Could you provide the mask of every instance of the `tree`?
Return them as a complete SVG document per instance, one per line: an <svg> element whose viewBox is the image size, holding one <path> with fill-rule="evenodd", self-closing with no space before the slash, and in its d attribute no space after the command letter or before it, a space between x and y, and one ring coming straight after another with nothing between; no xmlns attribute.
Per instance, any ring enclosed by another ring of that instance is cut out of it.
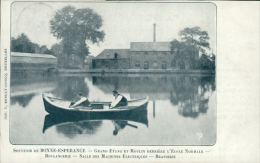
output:
<svg viewBox="0 0 260 163"><path fill-rule="evenodd" d="M191 28L186 28L180 31L179 34L181 37L181 42L180 42L177 40L176 39L171 42L171 52L172 54L175 53L175 60L179 60L180 62L184 62L185 60L189 60L191 68L197 68L199 63L198 64L199 52L203 53L201 54L205 54L206 50L204 49L210 49L210 44L208 43L209 37L207 32L200 29L200 27L195 27Z"/></svg>
<svg viewBox="0 0 260 163"><path fill-rule="evenodd" d="M61 43L57 43L53 45L52 46L50 50L52 54L58 58L58 65L60 66L64 66L64 64L65 60L64 62L65 57L63 55L63 44Z"/></svg>
<svg viewBox="0 0 260 163"><path fill-rule="evenodd" d="M209 49L210 51L210 44L208 42L209 39L208 32L204 31L202 31L200 27L195 27L191 28L185 28L185 29L180 31L179 34L182 38L181 37L182 42L183 42L188 45L191 45L200 51L200 52L205 53L205 48Z"/></svg>
<svg viewBox="0 0 260 163"><path fill-rule="evenodd" d="M83 59L89 54L88 47L86 43L87 40L93 43L93 44L98 43L104 39L105 35L104 31L99 30L103 26L103 21L100 15L95 12L91 9L87 8L81 9L77 9L71 6L67 6L57 11L54 17L50 22L51 33L57 38L62 40L61 42L63 45L63 51L67 56L67 65L69 62L69 55L74 53Z"/></svg>
<svg viewBox="0 0 260 163"><path fill-rule="evenodd" d="M21 34L16 38L18 39L16 39L12 37L11 40L11 51L14 52L18 52L31 53L35 53L35 50L33 44L27 36L23 33Z"/></svg>
<svg viewBox="0 0 260 163"><path fill-rule="evenodd" d="M205 54L201 54L203 55L201 56L199 61L200 65L200 68L206 70L215 70L215 58L214 60L210 57Z"/></svg>
<svg viewBox="0 0 260 163"><path fill-rule="evenodd" d="M180 67L183 62L183 65L185 61L189 61L190 63L191 68L195 68L196 66L196 60L198 55L198 51L197 50L193 50L193 45L188 45L184 42L179 42L178 40L174 39L171 43L171 51L172 55L173 53L175 54L174 59L175 62L179 62L179 65Z"/></svg>
<svg viewBox="0 0 260 163"><path fill-rule="evenodd" d="M16 38L16 39L12 37L11 40L11 51L14 52L32 53L43 54L51 54L51 52L47 47L46 45L41 46L38 44L31 42L29 38L23 33Z"/></svg>

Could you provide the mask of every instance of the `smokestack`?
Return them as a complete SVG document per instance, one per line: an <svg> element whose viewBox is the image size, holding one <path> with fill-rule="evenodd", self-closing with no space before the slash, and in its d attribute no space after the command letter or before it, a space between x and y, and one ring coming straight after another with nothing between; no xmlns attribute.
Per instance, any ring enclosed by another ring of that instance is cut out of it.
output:
<svg viewBox="0 0 260 163"><path fill-rule="evenodd" d="M154 33L153 42L156 42L156 24L154 24Z"/></svg>

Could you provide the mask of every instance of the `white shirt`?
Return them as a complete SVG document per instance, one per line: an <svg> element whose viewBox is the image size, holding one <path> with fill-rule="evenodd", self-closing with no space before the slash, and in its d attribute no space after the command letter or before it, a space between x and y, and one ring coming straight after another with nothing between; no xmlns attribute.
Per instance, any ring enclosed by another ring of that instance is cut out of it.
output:
<svg viewBox="0 0 260 163"><path fill-rule="evenodd" d="M85 97L83 97L73 105L70 107L74 107L81 104L83 102L87 100L87 98Z"/></svg>
<svg viewBox="0 0 260 163"><path fill-rule="evenodd" d="M115 100L111 103L111 107L115 107L121 100L122 99L122 95L118 95Z"/></svg>

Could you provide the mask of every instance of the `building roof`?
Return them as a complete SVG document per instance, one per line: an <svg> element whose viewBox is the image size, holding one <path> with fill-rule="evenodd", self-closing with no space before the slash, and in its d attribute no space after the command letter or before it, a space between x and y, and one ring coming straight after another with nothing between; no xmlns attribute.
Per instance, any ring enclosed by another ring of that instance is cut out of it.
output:
<svg viewBox="0 0 260 163"><path fill-rule="evenodd" d="M115 58L114 55L116 53L118 54L117 58L129 58L129 49L106 49L102 51L99 55L94 58L99 59L106 59L111 58L109 59Z"/></svg>
<svg viewBox="0 0 260 163"><path fill-rule="evenodd" d="M131 42L130 47L130 51L171 51L170 46L171 48L171 46L170 42Z"/></svg>
<svg viewBox="0 0 260 163"><path fill-rule="evenodd" d="M28 53L15 52L11 52L11 56L14 57L28 57L43 58L51 58L56 59L56 57L52 55L46 54L42 54Z"/></svg>

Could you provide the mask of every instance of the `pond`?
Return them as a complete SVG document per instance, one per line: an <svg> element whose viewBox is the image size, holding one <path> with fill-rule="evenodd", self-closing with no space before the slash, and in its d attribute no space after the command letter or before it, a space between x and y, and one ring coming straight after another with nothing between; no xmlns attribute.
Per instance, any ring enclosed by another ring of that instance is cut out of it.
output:
<svg viewBox="0 0 260 163"><path fill-rule="evenodd" d="M165 74L78 74L59 74L61 75L33 76L17 77L13 76L11 80L11 99L10 122L10 142L13 144L44 144L55 145L59 144L64 145L160 145L213 145L216 140L217 125L216 92L215 75ZM128 99L140 99L149 96L149 100L146 111L139 113L135 116L126 116L118 118L112 117L87 117L80 119L74 119L71 117L54 116L47 113L44 108L42 97L43 93L47 95L72 101L77 100L76 98L79 91L91 101L111 101L115 99L111 92L116 90Z"/></svg>

